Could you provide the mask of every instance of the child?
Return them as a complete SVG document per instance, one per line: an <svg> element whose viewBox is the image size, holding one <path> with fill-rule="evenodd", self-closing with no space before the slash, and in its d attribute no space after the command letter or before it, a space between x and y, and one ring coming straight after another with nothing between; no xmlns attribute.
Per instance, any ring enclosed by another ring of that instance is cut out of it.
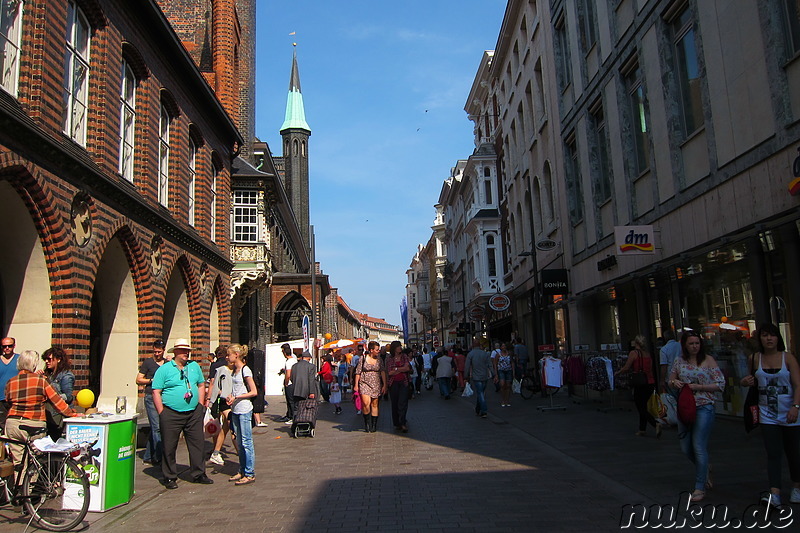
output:
<svg viewBox="0 0 800 533"><path fill-rule="evenodd" d="M329 400L331 404L335 406L335 414L341 414L342 410L340 406L341 400L341 388L338 382L335 380L330 383L330 396Z"/></svg>

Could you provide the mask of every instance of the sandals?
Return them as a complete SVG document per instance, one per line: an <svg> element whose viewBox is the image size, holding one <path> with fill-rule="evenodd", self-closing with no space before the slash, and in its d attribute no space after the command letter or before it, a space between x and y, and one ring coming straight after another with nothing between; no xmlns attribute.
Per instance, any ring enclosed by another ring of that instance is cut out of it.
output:
<svg viewBox="0 0 800 533"><path fill-rule="evenodd" d="M242 476L239 480L235 481L234 485L244 485L251 484L255 482L255 477Z"/></svg>
<svg viewBox="0 0 800 533"><path fill-rule="evenodd" d="M228 482L236 482L240 481L244 477L241 473L237 473L237 474L229 478Z"/></svg>
<svg viewBox="0 0 800 533"><path fill-rule="evenodd" d="M696 490L691 494L690 501L693 502L698 502L703 500L705 496L705 491L700 490Z"/></svg>

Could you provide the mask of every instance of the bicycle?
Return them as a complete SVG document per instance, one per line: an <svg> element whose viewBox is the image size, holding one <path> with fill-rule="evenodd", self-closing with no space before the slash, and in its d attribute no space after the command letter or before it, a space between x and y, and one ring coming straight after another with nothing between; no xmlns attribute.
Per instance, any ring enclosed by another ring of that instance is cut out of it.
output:
<svg viewBox="0 0 800 533"><path fill-rule="evenodd" d="M89 450L94 443L76 444L66 451L41 451L34 444L35 440L21 441L2 435L0 441L4 447L8 444L22 445L24 450L20 468L14 468L7 461L5 471L0 470L0 496L4 496L6 501L15 506L23 506L30 518L28 526L34 521L41 528L52 531L71 531L81 524L88 511L90 498L88 476L81 466L92 460ZM29 428L37 430L41 428Z"/></svg>

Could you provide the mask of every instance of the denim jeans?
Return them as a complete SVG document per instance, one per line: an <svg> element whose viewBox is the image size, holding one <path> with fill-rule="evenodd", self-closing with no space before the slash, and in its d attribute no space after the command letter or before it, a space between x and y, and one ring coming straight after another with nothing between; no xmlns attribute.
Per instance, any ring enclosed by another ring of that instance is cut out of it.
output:
<svg viewBox="0 0 800 533"><path fill-rule="evenodd" d="M254 446L252 436L252 411L242 414L230 413L230 422L232 430L235 432L239 457L239 473L247 477L255 477L254 467L255 459Z"/></svg>
<svg viewBox="0 0 800 533"><path fill-rule="evenodd" d="M143 456L143 461L150 461L158 463L162 461L162 447L160 427L160 417L154 405L152 394L145 394L144 399L145 408L150 428L150 433L146 447Z"/></svg>
<svg viewBox="0 0 800 533"><path fill-rule="evenodd" d="M694 425L688 426L678 420L678 436L682 452L695 464L695 490L704 491L707 479L709 461L708 446L709 437L715 420L715 411L713 403L697 407L697 415Z"/></svg>
<svg viewBox="0 0 800 533"><path fill-rule="evenodd" d="M448 397L450 396L450 389L451 377L442 377L438 378L440 394L443 396Z"/></svg>
<svg viewBox="0 0 800 533"><path fill-rule="evenodd" d="M488 408L485 393L487 384L487 380L472 380L471 385L476 398L476 405L475 410L477 414L483 414L487 413Z"/></svg>

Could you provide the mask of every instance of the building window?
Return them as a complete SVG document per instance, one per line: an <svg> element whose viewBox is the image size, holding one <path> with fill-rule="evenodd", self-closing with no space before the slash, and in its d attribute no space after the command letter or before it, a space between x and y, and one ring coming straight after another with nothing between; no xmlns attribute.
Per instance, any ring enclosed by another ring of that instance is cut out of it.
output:
<svg viewBox="0 0 800 533"><path fill-rule="evenodd" d="M134 140L135 134L135 93L137 82L135 75L129 64L123 60L122 67L122 81L120 95L120 132L119 155L119 172L123 177L129 181L133 181Z"/></svg>
<svg viewBox="0 0 800 533"><path fill-rule="evenodd" d="M572 82L572 76L570 52L566 20L566 16L562 16L556 23L555 28L555 40L556 64L560 91L564 91Z"/></svg>
<svg viewBox="0 0 800 533"><path fill-rule="evenodd" d="M692 16L689 9L685 9L671 23L673 39L675 67L679 84L683 131L684 139L703 125L703 114L701 96L701 79L695 40L695 35Z"/></svg>
<svg viewBox="0 0 800 533"><path fill-rule="evenodd" d="M649 168L650 150L650 139L649 132L645 110L645 100L644 87L641 69L638 64L630 70L626 76L626 85L628 93L629 103L631 114L632 125L631 129L632 139L636 155L634 159L636 177Z"/></svg>
<svg viewBox="0 0 800 533"><path fill-rule="evenodd" d="M258 238L258 226L257 191L234 191L233 206L234 212L233 223L234 241L241 242L257 242Z"/></svg>
<svg viewBox="0 0 800 533"><path fill-rule="evenodd" d="M580 31L581 47L584 53L588 53L591 48L596 44L596 23L594 11L594 0L582 0L578 8L579 11L578 16L579 27Z"/></svg>
<svg viewBox="0 0 800 533"><path fill-rule="evenodd" d="M217 210L217 186L220 170L218 166L212 163L212 177L210 191L210 233L212 242L216 242Z"/></svg>
<svg viewBox="0 0 800 533"><path fill-rule="evenodd" d="M159 153L158 188L158 202L165 206L168 206L169 181L170 136L171 118L165 106L162 104L160 112L159 135Z"/></svg>
<svg viewBox="0 0 800 533"><path fill-rule="evenodd" d="M487 250L487 271L489 277L497 277L496 254L495 238L491 235L486 236Z"/></svg>
<svg viewBox="0 0 800 533"><path fill-rule="evenodd" d="M189 138L189 157L188 166L189 176L187 193L188 207L188 222L191 226L195 226L195 209L196 187L196 168L197 146L193 139Z"/></svg>
<svg viewBox="0 0 800 533"><path fill-rule="evenodd" d="M608 139L603 109L600 107L593 113L593 118L595 129L595 138L596 160L597 169L595 187L595 197L598 205L603 203L611 198L612 182L612 174L610 166L608 143Z"/></svg>
<svg viewBox="0 0 800 533"><path fill-rule="evenodd" d="M578 152L576 142L574 139L567 143L566 151L567 155L565 163L566 169L568 204L570 220L573 225L577 225L583 218L583 201L581 179L578 160Z"/></svg>
<svg viewBox="0 0 800 533"><path fill-rule="evenodd" d="M22 0L2 0L0 15L0 46L2 46L2 55L0 55L0 87L16 97L19 72L19 63L22 8L23 4Z"/></svg>
<svg viewBox="0 0 800 533"><path fill-rule="evenodd" d="M785 19L785 30L787 38L787 52L789 59L800 51L800 3L796 0L783 0L784 13Z"/></svg>
<svg viewBox="0 0 800 533"><path fill-rule="evenodd" d="M489 178L484 181L484 187L486 202L487 206L493 204L492 186L492 182Z"/></svg>
<svg viewBox="0 0 800 533"><path fill-rule="evenodd" d="M66 36L66 50L64 68L64 91L63 95L64 103L63 131L81 145L85 145L88 101L89 58L90 44L90 26L81 9L77 7L74 1L68 1Z"/></svg>

